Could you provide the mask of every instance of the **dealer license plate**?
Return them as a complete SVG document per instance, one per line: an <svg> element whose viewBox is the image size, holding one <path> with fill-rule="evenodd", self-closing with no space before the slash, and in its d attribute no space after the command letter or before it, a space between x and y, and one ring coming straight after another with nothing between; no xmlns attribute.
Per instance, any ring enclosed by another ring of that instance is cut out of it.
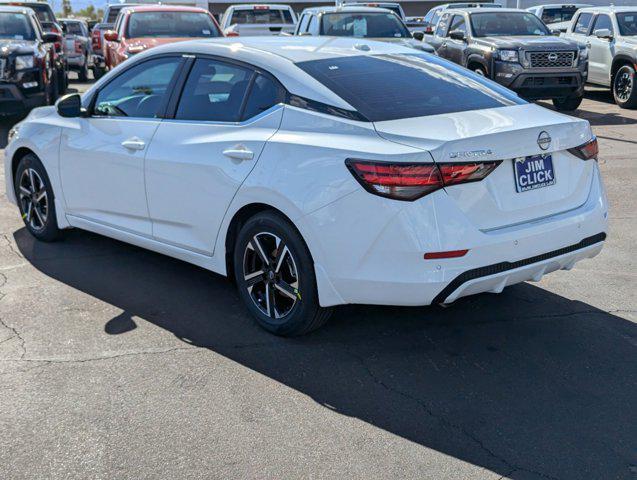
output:
<svg viewBox="0 0 637 480"><path fill-rule="evenodd" d="M523 158L518 158L514 160L515 183L517 192L523 192L553 185L556 183L552 159L552 155L536 155Z"/></svg>

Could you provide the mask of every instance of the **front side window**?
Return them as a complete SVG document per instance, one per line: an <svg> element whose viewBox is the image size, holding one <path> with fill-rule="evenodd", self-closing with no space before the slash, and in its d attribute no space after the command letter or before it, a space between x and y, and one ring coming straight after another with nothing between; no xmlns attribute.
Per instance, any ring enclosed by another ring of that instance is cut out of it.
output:
<svg viewBox="0 0 637 480"><path fill-rule="evenodd" d="M487 12L485 13L475 13L471 15L471 22L474 36L479 37L502 36L536 36L551 35L546 26L533 14L525 12Z"/></svg>
<svg viewBox="0 0 637 480"><path fill-rule="evenodd" d="M573 29L573 33L585 35L587 34L592 18L592 13L581 13L579 16Z"/></svg>
<svg viewBox="0 0 637 480"><path fill-rule="evenodd" d="M171 11L158 11L154 12L136 12L131 14L128 21L126 38L153 37L181 37L219 37L220 33L217 28L210 15L205 13L193 12Z"/></svg>
<svg viewBox="0 0 637 480"><path fill-rule="evenodd" d="M0 38L4 39L21 40L35 40L35 33L27 16L21 13L16 13L0 12Z"/></svg>
<svg viewBox="0 0 637 480"><path fill-rule="evenodd" d="M159 114L159 110L168 94L168 88L182 60L178 58L171 57L151 60L142 63L123 72L99 91L96 100L94 110L94 115L116 116L142 118L154 118Z"/></svg>
<svg viewBox="0 0 637 480"><path fill-rule="evenodd" d="M385 55L365 55L300 62L296 65L347 102L369 121L381 121L517 105L526 103L511 91L445 60L418 54L389 54Z"/></svg>
<svg viewBox="0 0 637 480"><path fill-rule="evenodd" d="M271 8L267 6L258 5L251 9L238 9L234 11L230 20L229 25L236 24L290 24L294 23L289 9Z"/></svg>
<svg viewBox="0 0 637 480"><path fill-rule="evenodd" d="M637 11L635 12L627 12L617 13L616 16L617 21L621 35L626 36L637 36Z"/></svg>
<svg viewBox="0 0 637 480"><path fill-rule="evenodd" d="M322 34L330 36L368 38L408 38L411 36L408 30L396 15L392 13L380 13L334 13L324 14L322 18Z"/></svg>
<svg viewBox="0 0 637 480"><path fill-rule="evenodd" d="M449 30L449 33L458 30L466 33L466 24L463 16L459 15L455 15L452 20Z"/></svg>
<svg viewBox="0 0 637 480"><path fill-rule="evenodd" d="M599 30L607 29L613 34L614 29L611 20L609 16L604 14L600 14L596 18L593 29L593 33Z"/></svg>
<svg viewBox="0 0 637 480"><path fill-rule="evenodd" d="M228 122L234 122L239 121L244 98L253 73L250 69L209 59L197 59L194 64L184 87L175 117L176 119L189 120Z"/></svg>

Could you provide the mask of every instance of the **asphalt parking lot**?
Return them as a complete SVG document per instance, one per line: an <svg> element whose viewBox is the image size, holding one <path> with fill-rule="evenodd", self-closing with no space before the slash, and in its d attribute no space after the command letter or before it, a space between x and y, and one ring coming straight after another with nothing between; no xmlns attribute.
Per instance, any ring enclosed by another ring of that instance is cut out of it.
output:
<svg viewBox="0 0 637 480"><path fill-rule="evenodd" d="M577 115L589 119L600 142L600 165L609 194L611 231L605 249L598 257L580 263L570 272L556 272L537 282L508 287L501 295L486 294L463 299L449 307L401 308L350 306L339 308L326 328L304 338L280 339L263 332L248 318L232 285L223 278L193 266L90 233L72 230L61 243L42 244L27 235L15 207L4 201L4 178L0 179L0 479L144 479L169 478L278 479L306 478L531 479L637 479L637 264L631 249L637 242L637 165L637 111L620 110L606 91L589 92ZM0 127L0 147L4 145L7 125Z"/></svg>

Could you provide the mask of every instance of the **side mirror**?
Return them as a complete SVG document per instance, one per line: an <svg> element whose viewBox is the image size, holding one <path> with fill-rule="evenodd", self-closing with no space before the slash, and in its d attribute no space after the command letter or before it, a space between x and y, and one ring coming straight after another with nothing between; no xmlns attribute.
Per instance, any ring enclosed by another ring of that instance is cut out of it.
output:
<svg viewBox="0 0 637 480"><path fill-rule="evenodd" d="M424 37L424 32L418 31L414 31L412 35L414 39L418 40L419 41L423 41Z"/></svg>
<svg viewBox="0 0 637 480"><path fill-rule="evenodd" d="M60 98L55 104L57 112L61 117L69 118L80 117L82 114L81 99L80 95L76 93L71 93L73 94L68 94Z"/></svg>
<svg viewBox="0 0 637 480"><path fill-rule="evenodd" d="M449 37L454 40L458 40L463 41L466 39L465 32L460 30L454 30L449 33Z"/></svg>
<svg viewBox="0 0 637 480"><path fill-rule="evenodd" d="M594 34L597 38L611 40L613 37L612 32L608 29L599 29L594 31Z"/></svg>
<svg viewBox="0 0 637 480"><path fill-rule="evenodd" d="M44 43L52 43L61 42L62 40L62 36L56 33L50 32L46 32L48 33L43 33L42 37Z"/></svg>
<svg viewBox="0 0 637 480"><path fill-rule="evenodd" d="M104 33L104 39L107 41L115 42L119 42L119 38L117 32L116 32L112 30L109 30Z"/></svg>

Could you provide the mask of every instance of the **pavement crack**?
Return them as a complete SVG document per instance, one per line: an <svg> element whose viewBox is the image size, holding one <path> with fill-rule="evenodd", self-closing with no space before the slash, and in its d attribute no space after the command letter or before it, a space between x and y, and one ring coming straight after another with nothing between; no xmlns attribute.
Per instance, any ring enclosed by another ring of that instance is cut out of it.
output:
<svg viewBox="0 0 637 480"><path fill-rule="evenodd" d="M496 460L502 463L509 471L502 479L516 471L523 471L534 474L549 480L557 480L557 478L537 471L512 464L508 460L491 449L479 438L461 425L456 424L450 421L442 415L435 413L425 401L408 393L390 386L374 373L368 365L363 357L350 351L350 355L358 361L372 381L391 393L397 395L415 403L429 416L437 420L447 427L456 430L476 444L480 449Z"/></svg>
<svg viewBox="0 0 637 480"><path fill-rule="evenodd" d="M3 239L7 246L10 251L19 258L24 259L24 256L15 248L13 243L10 239L8 235L3 233L0 237L1 238Z"/></svg>
<svg viewBox="0 0 637 480"><path fill-rule="evenodd" d="M26 354L26 343L20 332L14 327L8 324L0 316L0 325L1 325L13 333L13 335L9 338L18 338L20 343L21 353L19 359L23 359ZM8 281L6 275L0 272L0 288L4 287ZM7 293L0 291L0 302L4 299Z"/></svg>

